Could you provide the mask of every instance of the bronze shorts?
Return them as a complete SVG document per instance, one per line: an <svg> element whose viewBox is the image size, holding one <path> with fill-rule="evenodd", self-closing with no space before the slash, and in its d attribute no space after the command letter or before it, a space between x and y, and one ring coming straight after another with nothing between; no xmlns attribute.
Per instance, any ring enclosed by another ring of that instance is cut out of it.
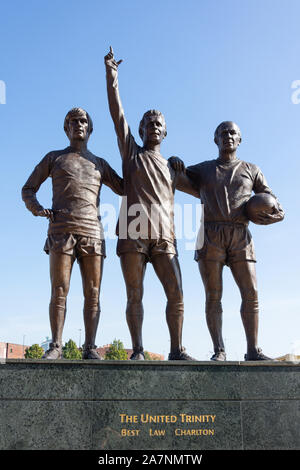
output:
<svg viewBox="0 0 300 470"><path fill-rule="evenodd" d="M131 239L118 239L117 246L117 255L120 256L125 253L130 252L138 252L143 254L146 256L147 260L151 262L152 257L158 254L173 254L177 256L178 254L176 245L176 241L172 242L167 240L161 239Z"/></svg>
<svg viewBox="0 0 300 470"><path fill-rule="evenodd" d="M48 255L50 251L56 253L61 253L73 256L73 257L78 259L84 256L96 256L94 255L106 256L105 244L105 240L102 240L84 236L70 233L57 233L53 234L49 234L44 246L44 250Z"/></svg>
<svg viewBox="0 0 300 470"><path fill-rule="evenodd" d="M195 251L195 256L194 258L197 262L201 259L216 261L229 265L232 263L240 261L249 261L256 262L254 246L253 240L250 232L247 226L243 224L219 223L210 222L212 223L206 223L204 229L204 243L202 248Z"/></svg>

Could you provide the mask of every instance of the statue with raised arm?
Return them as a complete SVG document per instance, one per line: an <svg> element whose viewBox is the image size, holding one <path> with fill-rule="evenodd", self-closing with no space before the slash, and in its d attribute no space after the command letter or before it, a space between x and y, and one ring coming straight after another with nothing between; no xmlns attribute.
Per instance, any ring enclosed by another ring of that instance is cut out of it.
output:
<svg viewBox="0 0 300 470"><path fill-rule="evenodd" d="M244 358L248 361L269 360L258 346L258 326L259 312L255 263L256 259L252 237L248 228L249 218L247 207L250 201L260 195L266 196L270 194L269 200L273 202L264 210L264 204L259 200L253 205L257 210L253 221L258 224L266 225L281 221L284 217L284 213L279 203L268 186L266 180L261 171L256 165L238 159L236 153L241 141L241 133L239 127L233 122L227 121L221 123L215 130L214 140L219 150L218 158L190 166L185 169L182 161L176 157L170 158L170 163L177 172L185 171L187 177L198 190L198 194L204 207L204 242L202 247L196 247L195 256L205 289L206 299L206 319L214 348L214 353L210 360L219 361L226 361L226 356L222 332L222 273L224 266L228 265L239 288L242 300L240 311L247 341L247 352ZM177 188L185 191L184 186ZM252 192L257 193L251 199Z"/></svg>
<svg viewBox="0 0 300 470"><path fill-rule="evenodd" d="M193 360L182 347L182 333L184 310L181 274L177 253L174 229L174 193L177 182L176 173L160 153L160 146L167 134L165 119L160 111L150 110L144 114L139 127L139 134L143 143L139 146L132 135L124 114L118 90L118 66L122 61L116 62L113 51L111 47L105 58L108 100L110 112L114 124L123 163L124 195L117 228L118 241L117 250L120 260L127 293L127 301L126 318L132 340L133 353L130 360L144 360L142 329L144 312L142 303L143 291L143 283L147 262L151 262L157 276L162 284L167 298L166 319L170 335L170 349L169 360ZM178 175L184 185L185 175ZM189 191L193 194L197 194L190 185Z"/></svg>
<svg viewBox="0 0 300 470"><path fill-rule="evenodd" d="M67 113L64 123L64 129L71 145L62 150L54 150L47 154L35 168L22 189L22 197L28 209L36 216L47 217L49 221L48 235L44 249L49 254L51 286L51 299L49 307L49 311L52 339L49 350L44 354L43 359L60 359L62 355L62 336L66 313L66 304L73 264L76 258L79 264L83 285L84 305L85 342L83 346L83 359L101 359L96 350L95 342L100 312L99 297L105 254L105 242L99 214L100 192L102 184L109 186L116 194L123 195L123 181L104 159L97 157L88 150L87 146L88 140L93 130L93 123L88 113L80 108L74 108ZM37 200L36 194L41 185L48 177L52 178L53 201L51 209L44 209Z"/></svg>

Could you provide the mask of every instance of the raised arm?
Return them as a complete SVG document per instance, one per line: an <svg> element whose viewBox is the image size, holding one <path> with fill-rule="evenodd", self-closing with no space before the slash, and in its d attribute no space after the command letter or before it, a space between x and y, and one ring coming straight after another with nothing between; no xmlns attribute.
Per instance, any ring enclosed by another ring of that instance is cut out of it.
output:
<svg viewBox="0 0 300 470"><path fill-rule="evenodd" d="M27 209L31 211L33 215L37 216L46 217L49 219L54 220L54 214L52 209L45 209L41 206L36 197L36 194L41 185L50 174L50 154L47 154L42 160L36 167L26 182L22 189L22 198L27 208Z"/></svg>
<svg viewBox="0 0 300 470"><path fill-rule="evenodd" d="M124 112L121 101L119 93L118 82L118 67L123 60L118 61L118 62L114 59L114 55L112 47L110 47L110 52L106 55L104 59L106 68L106 73L107 89L109 109L115 128L122 157L126 155L128 146L128 142L131 136L129 127L125 118Z"/></svg>

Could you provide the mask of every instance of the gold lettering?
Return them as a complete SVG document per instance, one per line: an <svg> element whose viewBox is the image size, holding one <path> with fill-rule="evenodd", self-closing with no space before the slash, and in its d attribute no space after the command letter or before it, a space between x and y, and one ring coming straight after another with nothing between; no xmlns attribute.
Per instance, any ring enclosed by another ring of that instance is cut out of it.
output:
<svg viewBox="0 0 300 470"><path fill-rule="evenodd" d="M189 423L206 422L214 422L216 417L216 415L188 415L184 413L180 413L181 422Z"/></svg>
<svg viewBox="0 0 300 470"><path fill-rule="evenodd" d="M138 416L136 415L134 415L120 414L121 423L137 423L138 421Z"/></svg>
<svg viewBox="0 0 300 470"><path fill-rule="evenodd" d="M150 428L149 431L149 435L152 436L165 436L165 432L167 431L159 429L153 430Z"/></svg>
<svg viewBox="0 0 300 470"><path fill-rule="evenodd" d="M140 422L145 423L171 423L169 422L173 423L177 421L177 416L173 415L158 415L142 414L140 417Z"/></svg>
<svg viewBox="0 0 300 470"><path fill-rule="evenodd" d="M121 432L121 436L125 436L129 437L138 436L140 432L140 430L128 429L122 429Z"/></svg>
<svg viewBox="0 0 300 470"><path fill-rule="evenodd" d="M174 434L177 436L206 436L210 435L210 436L214 435L214 430L212 429L181 429L177 428L176 430L175 428Z"/></svg>
<svg viewBox="0 0 300 470"><path fill-rule="evenodd" d="M150 415L146 414L147 415L142 414L141 417L141 422L143 423L147 423L148 421L148 416Z"/></svg>

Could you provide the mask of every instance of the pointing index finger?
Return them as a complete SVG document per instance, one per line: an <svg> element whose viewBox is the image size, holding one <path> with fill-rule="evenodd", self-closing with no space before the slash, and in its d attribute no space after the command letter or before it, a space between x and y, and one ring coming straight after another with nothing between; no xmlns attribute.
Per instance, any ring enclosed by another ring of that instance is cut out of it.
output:
<svg viewBox="0 0 300 470"><path fill-rule="evenodd" d="M111 45L110 47L110 52L113 56L114 54L113 49Z"/></svg>

